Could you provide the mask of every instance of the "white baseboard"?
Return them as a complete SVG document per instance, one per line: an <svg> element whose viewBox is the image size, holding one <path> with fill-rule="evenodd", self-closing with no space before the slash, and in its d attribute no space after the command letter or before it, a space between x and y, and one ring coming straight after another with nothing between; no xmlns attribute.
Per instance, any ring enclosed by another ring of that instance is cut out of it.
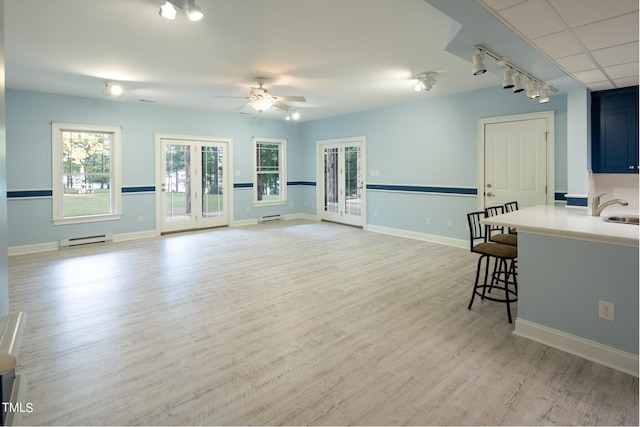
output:
<svg viewBox="0 0 640 427"><path fill-rule="evenodd" d="M408 238L452 246L467 249L469 248L469 242L465 240L417 232L399 229L381 226L371 225L365 225L366 230L379 233Z"/></svg>
<svg viewBox="0 0 640 427"><path fill-rule="evenodd" d="M639 376L639 356L633 354L564 332L522 319L516 319L514 334L518 335L583 358L612 368L637 377Z"/></svg>
<svg viewBox="0 0 640 427"><path fill-rule="evenodd" d="M59 249L59 242L58 241L54 242L42 243L36 244L8 247L8 254L9 256L29 254L43 252L54 251Z"/></svg>
<svg viewBox="0 0 640 427"><path fill-rule="evenodd" d="M28 245L14 246L8 248L8 255L10 256L30 254L42 252L55 251L59 249L59 242L52 242ZM156 237L156 232L153 230L146 231L113 235L113 242L120 242L124 241L142 239Z"/></svg>
<svg viewBox="0 0 640 427"><path fill-rule="evenodd" d="M125 241L142 239L151 238L158 236L155 230L147 230L149 231L135 232L130 233L118 234L113 236L113 242L121 242Z"/></svg>

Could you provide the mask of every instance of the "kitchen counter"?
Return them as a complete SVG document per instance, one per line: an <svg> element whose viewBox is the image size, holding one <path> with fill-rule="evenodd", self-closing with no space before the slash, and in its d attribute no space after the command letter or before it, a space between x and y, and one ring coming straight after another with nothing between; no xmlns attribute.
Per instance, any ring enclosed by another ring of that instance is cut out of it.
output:
<svg viewBox="0 0 640 427"><path fill-rule="evenodd" d="M606 217L617 213L629 215L629 211L617 211L614 206L608 208L598 217L589 215L589 209L548 206L534 206L509 213L485 219L482 223L508 226L523 231L538 234L577 239L628 246L638 247L640 239L640 229L639 225L613 223L602 221Z"/></svg>
<svg viewBox="0 0 640 427"><path fill-rule="evenodd" d="M536 206L485 219L484 223L518 228L518 299L514 333L522 336L633 375L638 377L639 319L639 264L640 254L639 241L640 227L636 225L604 222L606 216L618 214L637 215L637 210L614 206L607 207L600 217L590 216L588 209L545 206ZM613 304L615 321L599 318L600 301Z"/></svg>

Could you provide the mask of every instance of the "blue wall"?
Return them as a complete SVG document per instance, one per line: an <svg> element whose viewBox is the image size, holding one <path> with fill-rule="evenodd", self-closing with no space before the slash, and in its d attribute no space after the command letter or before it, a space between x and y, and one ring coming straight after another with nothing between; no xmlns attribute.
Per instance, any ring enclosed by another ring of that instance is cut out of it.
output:
<svg viewBox="0 0 640 427"><path fill-rule="evenodd" d="M541 104L497 87L443 97L427 98L413 103L305 123L302 132L305 143L311 145L320 140L356 136L367 136L367 186L390 188L392 190L369 190L367 194L368 224L466 240L468 236L466 229L466 213L477 208L476 196L450 194L446 195L411 191L396 191L394 186L437 187L459 187L461 192L477 189L477 173L478 119L551 110L555 110L555 191L565 192L567 183L567 113L566 96L553 95L549 103ZM315 175L315 157L308 149L306 160L309 180ZM370 170L379 170L379 176L371 177ZM453 228L448 228L446 222L453 219ZM431 218L431 225L426 224L426 217Z"/></svg>
<svg viewBox="0 0 640 427"><path fill-rule="evenodd" d="M555 110L556 191L567 190L567 112L566 95L553 95L550 103L542 104L497 88L491 88L452 96L423 98L413 103L314 121L298 123L263 119L247 116L96 99L81 98L14 90L7 90L7 190L51 190L51 122L122 126L122 187L155 186L155 133L164 133L233 138L234 144L233 176L236 184L252 183L252 136L288 139L288 203L285 207L253 208L251 189L235 189L234 194L234 222L276 212L315 214L316 141L364 135L367 139L367 169L380 171L377 177L367 176L369 185L398 185L459 188L462 192L476 189L477 122L479 118ZM155 230L155 193L123 194L123 217L121 221L55 226L51 224L51 197L8 199L9 247L52 242L74 235L84 235L88 232L118 234ZM465 213L477 207L475 195L450 195L369 189L368 194L368 224L466 240ZM150 219L142 223L136 222L140 215ZM453 229L446 226L447 219L453 219ZM425 225L426 216L432 219L432 225Z"/></svg>

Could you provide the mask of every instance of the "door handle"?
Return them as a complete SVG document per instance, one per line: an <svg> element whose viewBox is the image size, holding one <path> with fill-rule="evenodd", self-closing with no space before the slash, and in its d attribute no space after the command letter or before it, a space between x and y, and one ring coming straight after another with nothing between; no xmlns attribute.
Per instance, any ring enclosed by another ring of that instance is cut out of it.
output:
<svg viewBox="0 0 640 427"><path fill-rule="evenodd" d="M493 193L489 192L487 192L486 195L488 197L495 197L495 195Z"/></svg>

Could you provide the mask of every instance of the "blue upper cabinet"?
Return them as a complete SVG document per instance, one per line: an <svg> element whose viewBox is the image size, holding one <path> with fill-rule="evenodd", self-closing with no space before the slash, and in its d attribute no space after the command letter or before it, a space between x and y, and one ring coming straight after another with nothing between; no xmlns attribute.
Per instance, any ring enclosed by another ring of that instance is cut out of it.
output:
<svg viewBox="0 0 640 427"><path fill-rule="evenodd" d="M592 94L592 172L597 173L638 173L639 162L638 153L638 86L634 87L594 92Z"/></svg>

